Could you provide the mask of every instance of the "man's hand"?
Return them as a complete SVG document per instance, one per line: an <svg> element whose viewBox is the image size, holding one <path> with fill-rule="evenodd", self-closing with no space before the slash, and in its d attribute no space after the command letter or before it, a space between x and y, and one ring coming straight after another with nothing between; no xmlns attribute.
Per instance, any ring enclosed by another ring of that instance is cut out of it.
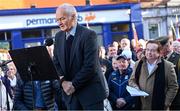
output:
<svg viewBox="0 0 180 111"><path fill-rule="evenodd" d="M123 98L118 98L116 102L116 107L121 108L124 106L125 106L126 102Z"/></svg>
<svg viewBox="0 0 180 111"><path fill-rule="evenodd" d="M66 94L69 95L73 94L75 91L75 89L73 85L72 86L72 82L68 81L63 81L62 84L63 89Z"/></svg>

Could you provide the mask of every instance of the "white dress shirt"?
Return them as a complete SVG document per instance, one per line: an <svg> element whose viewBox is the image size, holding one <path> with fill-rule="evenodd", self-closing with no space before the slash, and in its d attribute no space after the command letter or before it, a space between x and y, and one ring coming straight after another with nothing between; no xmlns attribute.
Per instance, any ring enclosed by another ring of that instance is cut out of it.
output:
<svg viewBox="0 0 180 111"><path fill-rule="evenodd" d="M155 61L153 62L155 63L150 64L147 60L147 65L149 76L151 74L156 65L157 60Z"/></svg>

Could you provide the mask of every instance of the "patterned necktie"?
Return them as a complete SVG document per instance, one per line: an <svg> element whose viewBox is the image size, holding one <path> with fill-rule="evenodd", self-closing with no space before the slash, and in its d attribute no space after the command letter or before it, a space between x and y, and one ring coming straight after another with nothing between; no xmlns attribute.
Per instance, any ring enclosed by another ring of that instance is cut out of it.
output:
<svg viewBox="0 0 180 111"><path fill-rule="evenodd" d="M74 37L71 35L68 36L70 37L67 37L65 49L66 53L65 51L65 60L66 62L65 61L66 65L66 71L69 72L70 56L70 54L71 50Z"/></svg>

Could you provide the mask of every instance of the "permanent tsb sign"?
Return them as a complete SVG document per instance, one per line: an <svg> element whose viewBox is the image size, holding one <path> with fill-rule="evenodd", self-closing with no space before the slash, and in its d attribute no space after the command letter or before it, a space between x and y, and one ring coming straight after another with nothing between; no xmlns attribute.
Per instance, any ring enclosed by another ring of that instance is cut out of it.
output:
<svg viewBox="0 0 180 111"><path fill-rule="evenodd" d="M0 30L11 29L28 28L40 27L57 26L56 20L55 18L55 14L34 14L32 15L21 15L5 16L1 16L0 19ZM130 21L130 9L123 9L119 10L115 10L97 11L79 12L78 13L78 23L83 24L85 24L90 23L88 24L95 23L108 23L117 22L122 21L120 22L126 21Z"/></svg>

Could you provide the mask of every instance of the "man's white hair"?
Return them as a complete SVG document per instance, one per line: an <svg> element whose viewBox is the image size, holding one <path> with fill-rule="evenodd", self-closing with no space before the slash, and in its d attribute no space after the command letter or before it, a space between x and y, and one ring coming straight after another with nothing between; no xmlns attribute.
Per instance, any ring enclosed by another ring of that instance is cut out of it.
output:
<svg viewBox="0 0 180 111"><path fill-rule="evenodd" d="M127 44L127 46L121 48L124 48L122 49L126 48L126 49L130 48L130 40L127 38L123 38L122 40L121 38L120 44L122 44L122 42L126 42Z"/></svg>
<svg viewBox="0 0 180 111"><path fill-rule="evenodd" d="M75 8L72 4L65 3L60 5L59 5L57 9L64 9L65 13L69 15L75 14L76 19L77 17L77 12Z"/></svg>

